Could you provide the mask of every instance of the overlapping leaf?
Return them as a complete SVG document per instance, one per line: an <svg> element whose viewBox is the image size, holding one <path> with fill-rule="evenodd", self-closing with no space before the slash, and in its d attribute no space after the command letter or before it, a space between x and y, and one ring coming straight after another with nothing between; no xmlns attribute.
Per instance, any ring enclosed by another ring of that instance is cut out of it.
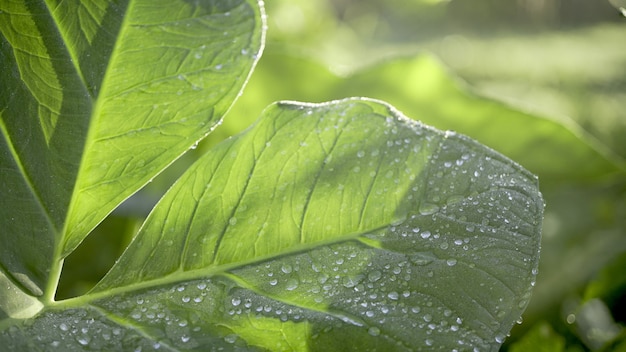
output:
<svg viewBox="0 0 626 352"><path fill-rule="evenodd" d="M28 327L9 331L14 346L34 344L109 349L139 347L183 349L302 350L409 350L425 348L496 350L527 304L536 272L543 206L535 178L517 164L467 138L450 132L443 133L408 119L386 105L370 100L351 99L322 105L283 103L269 107L259 121L243 134L224 142L196 163L162 199L116 266L90 294L65 303L72 310L45 313Z"/></svg>
<svg viewBox="0 0 626 352"><path fill-rule="evenodd" d="M210 131L218 122L237 96L255 62L261 46L262 18L257 2L241 0L172 1L132 0L115 2L103 0L81 1L50 1L4 1L0 5L0 65L2 72L0 91L0 185L2 192L0 199L0 268L5 276L28 294L53 296L61 262L109 212Z"/></svg>

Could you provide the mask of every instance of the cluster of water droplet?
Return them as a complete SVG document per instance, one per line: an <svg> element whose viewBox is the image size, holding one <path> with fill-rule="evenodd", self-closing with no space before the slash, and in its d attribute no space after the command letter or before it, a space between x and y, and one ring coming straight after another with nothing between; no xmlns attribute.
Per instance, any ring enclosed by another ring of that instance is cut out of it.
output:
<svg viewBox="0 0 626 352"><path fill-rule="evenodd" d="M114 350L135 351L151 351L159 348L158 344L140 334L133 329L127 329L121 324L117 324L103 315L98 311L91 308L84 309L70 309L62 311L50 311L44 313L27 326L13 326L1 334L8 334L9 339L1 339L9 343L1 347L9 351L37 350L54 351L81 351L88 350L97 351L101 350L108 351Z"/></svg>

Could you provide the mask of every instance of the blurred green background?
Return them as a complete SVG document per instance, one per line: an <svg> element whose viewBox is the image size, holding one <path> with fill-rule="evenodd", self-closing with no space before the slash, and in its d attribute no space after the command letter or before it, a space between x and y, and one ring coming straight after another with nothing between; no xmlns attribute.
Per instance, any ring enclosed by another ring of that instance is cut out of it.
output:
<svg viewBox="0 0 626 352"><path fill-rule="evenodd" d="M533 297L521 323L515 327L501 350L522 351L547 351L626 350L626 127L626 18L608 0L266 0L268 31L265 51L243 94L215 132L107 218L67 261L58 298L81 295L107 271L160 196L191 163L214 144L250 126L266 105L278 100L318 102L350 96L366 96L385 100L412 118L440 128L462 132L507 155L539 176L546 204L540 269Z"/></svg>

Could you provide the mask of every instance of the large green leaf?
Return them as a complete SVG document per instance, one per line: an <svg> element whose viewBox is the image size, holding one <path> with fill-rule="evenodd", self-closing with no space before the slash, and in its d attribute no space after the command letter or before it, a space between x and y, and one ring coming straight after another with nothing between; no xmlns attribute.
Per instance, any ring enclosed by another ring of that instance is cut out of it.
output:
<svg viewBox="0 0 626 352"><path fill-rule="evenodd" d="M386 104L368 100L350 99L319 105L280 103L269 107L255 125L242 134L221 143L189 169L157 205L125 253L108 274L88 295L59 303L65 312L48 311L30 323L5 333L13 347L33 345L111 349L165 346L174 350L194 349L209 350L230 349L383 351L442 348L496 350L528 303L537 268L543 204L535 177L510 160L464 136L436 130L408 119Z"/></svg>
<svg viewBox="0 0 626 352"><path fill-rule="evenodd" d="M260 51L262 30L260 9L254 0L217 0L195 1L173 0L81 1L22 1L0 2L0 66L3 70L0 88L0 229L0 268L3 276L29 294L53 297L62 261L108 213L213 129L239 93Z"/></svg>

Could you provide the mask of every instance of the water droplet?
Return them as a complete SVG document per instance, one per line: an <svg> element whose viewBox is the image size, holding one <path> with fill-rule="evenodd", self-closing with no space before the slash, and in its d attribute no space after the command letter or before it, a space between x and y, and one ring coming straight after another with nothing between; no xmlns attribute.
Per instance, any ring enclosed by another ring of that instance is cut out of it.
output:
<svg viewBox="0 0 626 352"><path fill-rule="evenodd" d="M412 263L416 265L423 266L428 264L434 261L436 258L433 253L427 252L423 252L425 253L416 253L410 256L409 259Z"/></svg>
<svg viewBox="0 0 626 352"><path fill-rule="evenodd" d="M438 206L434 204L424 203L420 205L419 210L420 214L423 215L429 215L433 214L439 210L439 206Z"/></svg>
<svg viewBox="0 0 626 352"><path fill-rule="evenodd" d="M232 226L236 225L237 221L237 218L235 217L231 217L229 220L229 224Z"/></svg>
<svg viewBox="0 0 626 352"><path fill-rule="evenodd" d="M90 341L90 338L86 336L81 336L76 339L78 343L84 346L88 345Z"/></svg>
<svg viewBox="0 0 626 352"><path fill-rule="evenodd" d="M224 339L227 343L231 343L231 344L236 342L237 340L237 335L233 334L229 334L224 337Z"/></svg>
<svg viewBox="0 0 626 352"><path fill-rule="evenodd" d="M281 271L286 274L287 274L291 273L293 269L291 265L287 264L285 264L281 267Z"/></svg>
<svg viewBox="0 0 626 352"><path fill-rule="evenodd" d="M291 278L293 279L289 279L286 284L286 290L292 291L293 290L297 288L299 284L298 280Z"/></svg>
<svg viewBox="0 0 626 352"><path fill-rule="evenodd" d="M362 277L357 277L344 277L342 281L343 285L348 288L351 288L357 286L362 279Z"/></svg>
<svg viewBox="0 0 626 352"><path fill-rule="evenodd" d="M381 279L382 275L381 271L375 270L369 273L368 274L368 280L372 282L375 282Z"/></svg>
<svg viewBox="0 0 626 352"><path fill-rule="evenodd" d="M421 233L420 236L425 239L429 238L431 235L430 231L425 231Z"/></svg>
<svg viewBox="0 0 626 352"><path fill-rule="evenodd" d="M457 264L457 260L452 258L450 260L449 258L446 262L448 266L453 266Z"/></svg>
<svg viewBox="0 0 626 352"><path fill-rule="evenodd" d="M391 299L394 300L398 300L399 296L399 294L397 292L393 291L391 292L389 292L387 296Z"/></svg>
<svg viewBox="0 0 626 352"><path fill-rule="evenodd" d="M375 327L371 327L368 329L368 333L372 336L379 336L381 332L379 328Z"/></svg>

